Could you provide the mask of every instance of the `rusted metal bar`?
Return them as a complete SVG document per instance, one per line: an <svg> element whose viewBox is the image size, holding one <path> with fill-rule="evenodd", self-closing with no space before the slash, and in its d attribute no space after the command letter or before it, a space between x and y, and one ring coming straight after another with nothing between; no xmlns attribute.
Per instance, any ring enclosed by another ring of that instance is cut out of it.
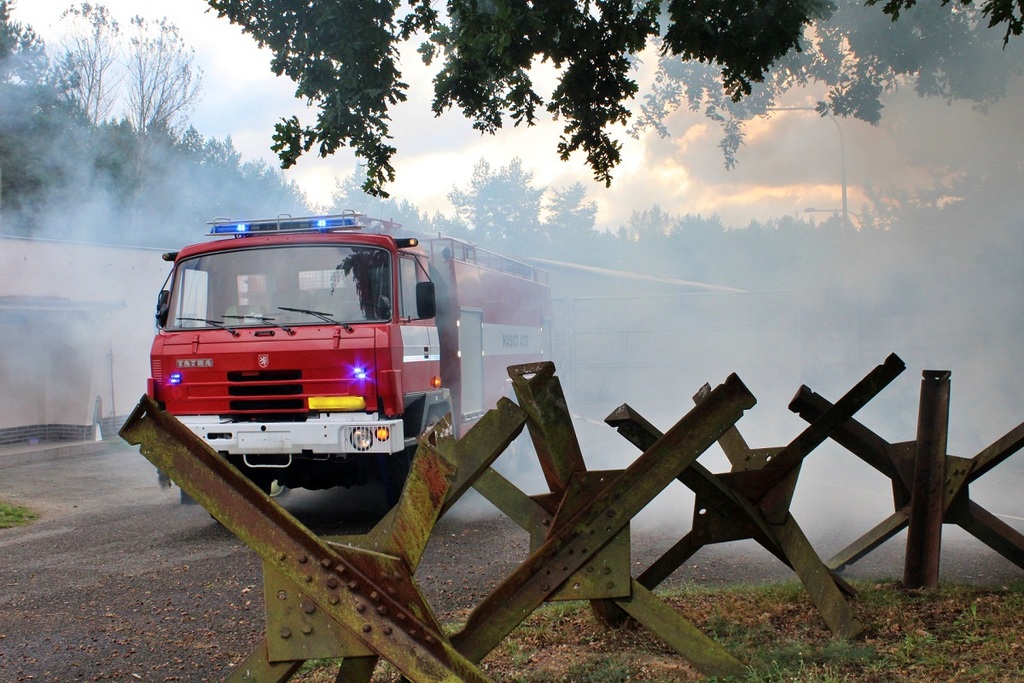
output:
<svg viewBox="0 0 1024 683"><path fill-rule="evenodd" d="M972 458L970 470L967 479L968 483L973 482L993 469L1019 450L1024 446L1024 423L1021 423L999 439Z"/></svg>
<svg viewBox="0 0 1024 683"><path fill-rule="evenodd" d="M787 492L785 499L773 497L768 501L772 517L780 517L782 522L771 522L763 502L749 496L751 476L758 475L781 449L749 449L736 426L732 424L719 440L733 465L734 472L718 475L695 463L681 473L678 479L696 493L692 529L639 576L637 582L648 588L658 585L704 545L752 538L795 571L804 584L830 629L841 637L852 637L863 630L842 594L853 592L845 583L826 569L788 510L798 467L788 473L772 469L768 474L790 482L782 490ZM605 421L642 450L646 448L662 434L629 406L622 405ZM697 402L704 400L707 391L703 390L694 397Z"/></svg>
<svg viewBox="0 0 1024 683"><path fill-rule="evenodd" d="M390 661L410 680L428 683L447 680L490 681L484 673L452 647L414 581L408 565L401 558L349 547L333 546L316 537L183 425L162 411L145 396L121 430L121 437L138 446L144 455L237 536L257 552L267 565L292 585L301 586L300 611L322 612L361 647L355 657L369 651ZM425 486L438 509L448 490L453 465L437 458L421 458L410 475L412 487ZM279 630L276 634L268 632L267 639L314 636L313 625L308 633ZM268 656L265 664L271 668L278 666Z"/></svg>
<svg viewBox="0 0 1024 683"><path fill-rule="evenodd" d="M919 406L914 476L909 515L903 586L908 589L933 588L938 586L941 549L941 534L945 507L944 490L949 412L950 376L948 371L927 371L923 373Z"/></svg>
<svg viewBox="0 0 1024 683"><path fill-rule="evenodd" d="M789 471L798 466L806 455L826 440L854 414L872 399L905 369L905 363L895 354L890 354L883 363L873 369L838 401L811 423L800 435L784 448L765 466L765 470ZM769 491L755 489L752 493L759 498ZM774 485L766 480L765 486Z"/></svg>
<svg viewBox="0 0 1024 683"><path fill-rule="evenodd" d="M529 533L531 552L541 545L555 513L549 510L539 502L537 497L529 496L493 468L489 468L474 482L473 488L520 527Z"/></svg>
<svg viewBox="0 0 1024 683"><path fill-rule="evenodd" d="M438 458L443 462L461 463L442 502L435 497L425 504L423 491L417 487L415 474L422 467L414 460L411 475L397 505L366 535L334 537L333 542L370 550L401 555L414 573L418 566L437 518L452 506L473 482L475 477L491 473L490 466L521 432L527 418L525 413L511 401L503 398L489 411L459 441L452 438L451 417L447 416L422 438L416 458ZM315 658L332 658L347 652L336 677L336 683L368 683L378 660L377 655L355 656L359 650L348 642L336 642L330 637L323 639ZM298 658L309 659L309 651L282 651L279 642L277 654L280 659ZM268 612L268 629L278 627L285 621L282 617ZM265 578L268 605L273 604L271 597L275 593L268 574Z"/></svg>
<svg viewBox="0 0 1024 683"><path fill-rule="evenodd" d="M494 462L521 432L527 420L525 412L507 398L501 398L494 409L486 412L463 437L457 440L452 437L450 416L446 416L429 432L421 438L420 449L424 449L429 457L437 457L458 465L437 517L441 516L455 504L459 499ZM406 495L399 499L399 503L366 534L327 537L327 540L370 550L403 554L413 568L417 567L433 526L423 524L419 512L421 505L414 501L419 497ZM394 534L396 528L396 516L409 519L400 523L397 527L419 525L420 530L414 543L409 538Z"/></svg>
<svg viewBox="0 0 1024 683"><path fill-rule="evenodd" d="M943 454L944 477L941 492L934 493L932 502L941 501L944 523L956 524L1024 570L1024 536L970 499L969 485L1024 447L1024 422L970 459ZM911 511L911 490L914 480L915 461L918 445L917 441L889 443L852 418L832 435L833 440L891 479L895 512L833 556L827 563L830 568L839 569L854 563L909 526ZM789 407L807 421L816 420L831 404L820 396L805 388Z"/></svg>
<svg viewBox="0 0 1024 683"><path fill-rule="evenodd" d="M1024 535L1019 532L979 505L963 496L951 509L948 519L951 523L955 523L1020 568L1024 569Z"/></svg>
<svg viewBox="0 0 1024 683"><path fill-rule="evenodd" d="M554 364L549 362L509 366L508 371L518 402L530 416L529 425L530 435L549 489L549 494L524 500L517 500L515 508L531 510L530 520L535 523L528 528L531 540L531 553L543 543L555 514L564 503L567 487L573 485L574 478L588 476L578 440ZM628 563L629 541L627 536L609 545L619 551L609 549L601 552L602 570L613 571L621 567L619 580L604 582L621 586L628 584L629 572ZM610 614L617 612L615 606L606 599L615 593L609 589L600 590L597 585L587 582L586 591L575 593L591 598L591 609L597 618L607 623L611 620ZM478 491L496 492L494 476L478 485ZM626 563L617 562L612 556L625 552ZM548 599L562 599L557 593Z"/></svg>
<svg viewBox="0 0 1024 683"><path fill-rule="evenodd" d="M522 408L505 397L498 401L497 407L489 411L465 434L457 440L453 439L439 440L437 446L442 455L456 464L457 470L441 513L447 512L458 500L500 456L520 434L529 417Z"/></svg>
<svg viewBox="0 0 1024 683"><path fill-rule="evenodd" d="M555 365L549 361L508 367L508 371L520 405L530 417L528 428L544 475L549 489L553 494L561 495L575 473L585 470L585 465L577 436L570 420L566 419L568 408L558 379L555 375Z"/></svg>
<svg viewBox="0 0 1024 683"><path fill-rule="evenodd" d="M614 567L623 560L601 554L618 543L628 543L628 522L687 467L754 403L753 397L737 377L732 376L700 405L694 408L627 469L620 472L577 472L568 482L557 514L544 541L523 564L474 609L462 630L451 639L456 648L472 661L478 661L545 600L572 595L577 599L592 599L591 590L602 589L601 599L610 597L624 609L644 609L628 602L635 583L628 576L628 553L624 555L626 561L624 581ZM700 654L688 647L680 653L709 675L740 675L744 666L712 640L700 634ZM547 432L565 436L571 429L571 424L550 424ZM608 578L605 584L585 578L589 567ZM681 628L687 622L676 614L677 625ZM593 564L600 557L603 564Z"/></svg>
<svg viewBox="0 0 1024 683"><path fill-rule="evenodd" d="M898 534L908 526L908 509L904 508L895 512L843 549L839 551L826 561L826 566L835 571L839 571L853 564Z"/></svg>
<svg viewBox="0 0 1024 683"><path fill-rule="evenodd" d="M677 478L697 494L691 532L674 545L637 578L641 584L652 589L661 583L699 549L724 537L755 538L771 549L770 531L755 505L728 485L723 477L713 473L699 462L695 462ZM604 421L642 451L647 450L662 436L661 432L630 406L623 404L611 413ZM740 435L733 425L725 433L733 438ZM736 531L735 526L743 527L743 531Z"/></svg>
<svg viewBox="0 0 1024 683"><path fill-rule="evenodd" d="M899 444L891 444L851 416L847 422L833 432L831 438L866 463L890 479L894 485L901 487L899 498L909 502L912 483L912 467L900 467L901 460L892 453ZM803 385L789 405L789 409L808 422L815 422L831 405L830 401ZM913 460L913 453L916 448L913 442L904 444L909 451L909 457L904 460L910 465Z"/></svg>
<svg viewBox="0 0 1024 683"><path fill-rule="evenodd" d="M687 621L681 619L675 611L646 588L634 580L630 600L616 601L618 605L638 622L657 635L677 652L684 653L689 662L699 671L709 676L726 677L730 680L741 680L747 673L746 667L707 637L698 629ZM716 646L708 647L709 642Z"/></svg>

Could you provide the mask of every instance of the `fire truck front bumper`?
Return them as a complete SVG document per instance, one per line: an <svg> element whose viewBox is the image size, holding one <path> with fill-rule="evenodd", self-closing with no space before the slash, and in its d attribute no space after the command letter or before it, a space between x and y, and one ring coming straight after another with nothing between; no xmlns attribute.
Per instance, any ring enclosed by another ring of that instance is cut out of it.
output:
<svg viewBox="0 0 1024 683"><path fill-rule="evenodd" d="M279 455L310 456L318 459L338 455L385 454L401 452L406 447L402 420L379 420L361 413L357 415L329 414L302 422L226 422L215 416L178 416L179 420L218 452L234 455Z"/></svg>

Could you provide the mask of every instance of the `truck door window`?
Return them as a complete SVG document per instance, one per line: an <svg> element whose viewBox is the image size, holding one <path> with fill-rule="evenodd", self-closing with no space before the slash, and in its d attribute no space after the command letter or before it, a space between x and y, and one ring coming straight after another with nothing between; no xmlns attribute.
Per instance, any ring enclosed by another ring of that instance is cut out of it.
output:
<svg viewBox="0 0 1024 683"><path fill-rule="evenodd" d="M174 317L181 320L180 327L190 327L205 326L203 319L208 318L209 273L201 270L185 269L179 274L180 282Z"/></svg>
<svg viewBox="0 0 1024 683"><path fill-rule="evenodd" d="M381 321L390 319L392 308L391 278L392 276L390 256L384 249L353 247L343 261L337 265L335 270L339 272L353 284L356 291L363 320L370 321Z"/></svg>
<svg viewBox="0 0 1024 683"><path fill-rule="evenodd" d="M411 319L419 317L416 307L416 285L418 281L419 269L413 257L404 255L400 260L400 290L399 314L401 318Z"/></svg>

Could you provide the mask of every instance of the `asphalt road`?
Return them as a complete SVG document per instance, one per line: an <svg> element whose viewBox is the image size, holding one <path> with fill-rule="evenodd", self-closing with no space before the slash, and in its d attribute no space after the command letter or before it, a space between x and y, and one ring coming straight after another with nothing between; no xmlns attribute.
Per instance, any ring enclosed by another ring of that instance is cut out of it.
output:
<svg viewBox="0 0 1024 683"><path fill-rule="evenodd" d="M219 681L262 639L264 626L261 566L255 554L220 526L200 506L179 504L179 490L159 488L155 469L132 448L116 446L100 453L0 467L0 499L27 505L41 514L41 519L28 527L0 530L0 678L1 682L138 681ZM437 525L416 577L430 605L442 617L474 606L526 556L527 538L479 498L469 497ZM368 487L344 492L290 492L278 500L317 534L356 533L368 529L382 512L383 494L376 488ZM793 580L793 573L758 546L749 541L704 548L671 577L671 585ZM1024 572L965 534L944 532L942 580L995 585L1024 579ZM643 568L680 535L671 526L688 527L692 504L685 501L667 516L653 509L658 522L640 519L634 523L632 563ZM847 571L850 578L898 579L902 574L902 544L895 538ZM858 524L841 525L846 534L834 540L835 530L808 535L823 556L868 528ZM1021 531L1021 511L1013 511L1010 523ZM1022 505L1020 496L1006 504Z"/></svg>
<svg viewBox="0 0 1024 683"><path fill-rule="evenodd" d="M18 681L219 681L261 640L264 630L262 568L256 555L196 505L181 505L178 488L160 488L155 468L133 448L116 446L103 452L59 459L5 466L0 461L0 499L30 507L42 516L34 525L0 531L0 682ZM444 604L447 610L468 608L511 571L526 552L526 536L508 537L509 522L492 516L469 525L453 521L438 527L418 575L432 604ZM383 514L384 493L376 486L366 488L332 492L290 491L278 500L318 534L362 533ZM487 543L462 542L464 532L488 538ZM449 571L450 552L460 552L458 571Z"/></svg>

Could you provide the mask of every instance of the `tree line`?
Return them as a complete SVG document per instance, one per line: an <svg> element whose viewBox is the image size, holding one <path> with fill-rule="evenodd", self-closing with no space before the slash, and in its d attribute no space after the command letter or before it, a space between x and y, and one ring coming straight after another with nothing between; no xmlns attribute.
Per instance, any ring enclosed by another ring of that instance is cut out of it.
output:
<svg viewBox="0 0 1024 683"><path fill-rule="evenodd" d="M230 139L206 138L189 123L189 115L201 92L202 73L195 63L194 53L171 22L134 18L123 28L104 6L85 3L70 6L61 16L62 37L50 46L31 28L11 19L12 0L0 0L0 231L7 234L70 238L158 246L178 243L198 226L215 217L306 211L306 201L298 187L265 161L244 161Z"/></svg>
<svg viewBox="0 0 1024 683"><path fill-rule="evenodd" d="M1007 190L1024 184L1024 169L1013 155L984 174L962 172L925 193L857 208L857 222L838 214L817 222L793 215L729 230L717 216L673 215L656 206L638 207L622 225L597 225L597 207L582 183L556 189L539 186L519 158L500 165L481 158L466 186L453 186L447 196L454 211L430 215L407 201L364 194L365 180L358 172L337 181L329 207L313 207L297 186L264 161L245 161L230 139L207 139L189 123L189 112L201 93L202 75L178 29L167 21L134 20L122 28L101 5L71 5L62 18L64 36L49 47L33 30L11 19L12 0L0 0L0 233L81 239L123 244L174 247L198 239L201 225L218 216L247 217L363 210L413 226L468 239L499 252L753 289L816 286L842 276L852 281L897 262L953 263L988 246L1003 272L1018 273L1019 241L1006 236L1019 224L1021 193ZM660 110L681 91L668 87L668 75L659 81ZM689 85L700 93L705 74ZM668 60L658 69L671 72Z"/></svg>

